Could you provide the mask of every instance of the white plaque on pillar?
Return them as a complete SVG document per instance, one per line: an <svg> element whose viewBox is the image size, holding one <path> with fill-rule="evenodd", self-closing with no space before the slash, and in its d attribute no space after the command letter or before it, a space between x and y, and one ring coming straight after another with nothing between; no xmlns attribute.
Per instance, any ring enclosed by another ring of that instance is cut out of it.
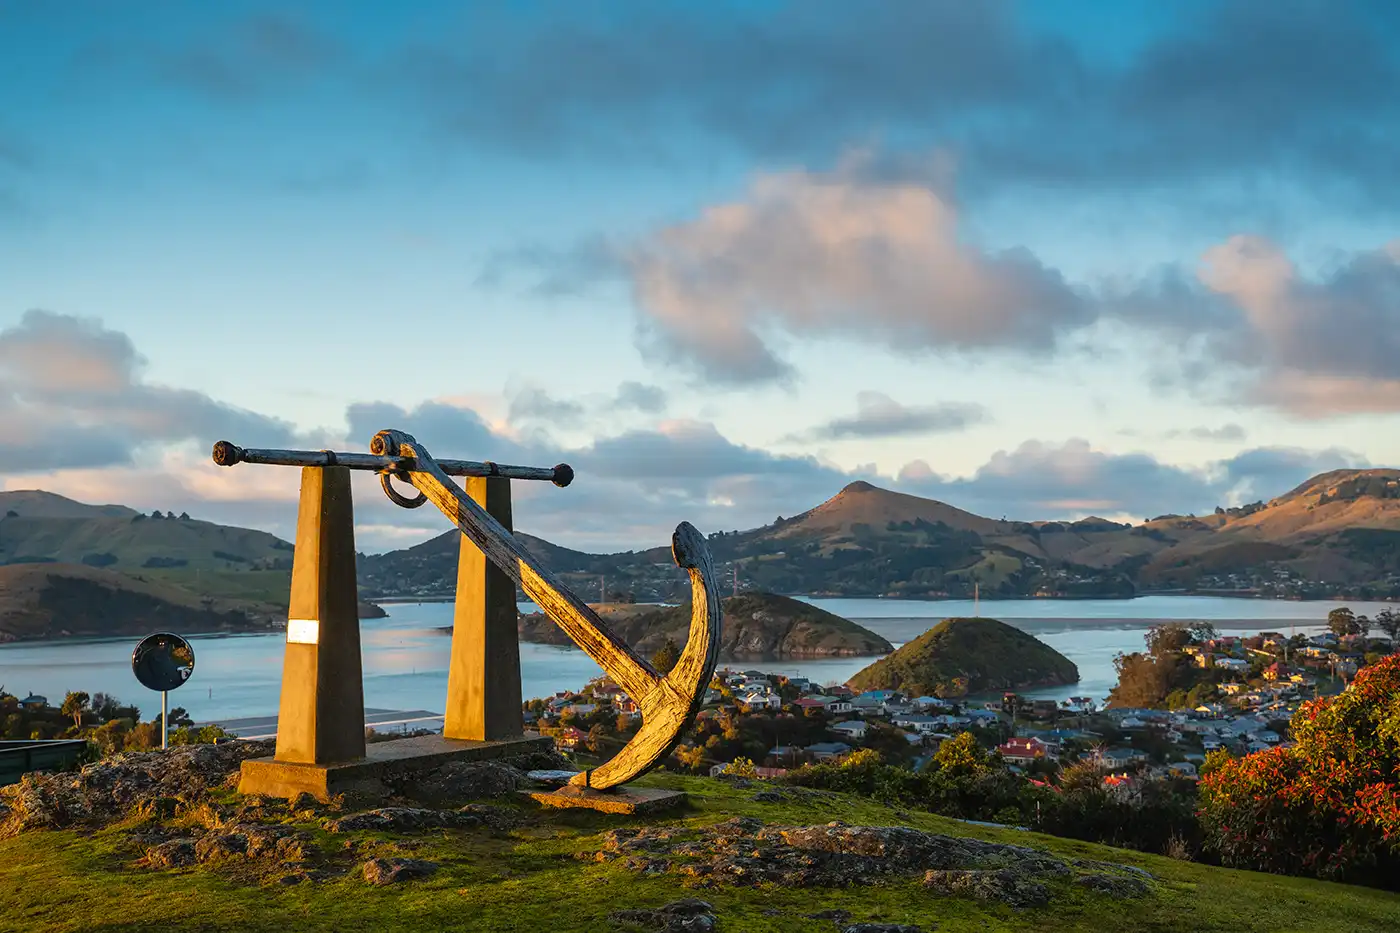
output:
<svg viewBox="0 0 1400 933"><path fill-rule="evenodd" d="M318 619L289 619L287 626L287 643L292 644L305 644L314 645L318 643L319 627Z"/></svg>

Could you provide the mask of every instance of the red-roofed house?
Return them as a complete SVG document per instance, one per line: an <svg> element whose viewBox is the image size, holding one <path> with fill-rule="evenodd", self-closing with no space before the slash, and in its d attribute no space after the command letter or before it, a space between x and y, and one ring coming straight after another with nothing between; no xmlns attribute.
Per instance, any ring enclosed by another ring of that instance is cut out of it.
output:
<svg viewBox="0 0 1400 933"><path fill-rule="evenodd" d="M1012 737L1005 743L997 747L997 750L1008 763L1022 765L1029 764L1040 758L1052 757L1047 744L1035 737Z"/></svg>

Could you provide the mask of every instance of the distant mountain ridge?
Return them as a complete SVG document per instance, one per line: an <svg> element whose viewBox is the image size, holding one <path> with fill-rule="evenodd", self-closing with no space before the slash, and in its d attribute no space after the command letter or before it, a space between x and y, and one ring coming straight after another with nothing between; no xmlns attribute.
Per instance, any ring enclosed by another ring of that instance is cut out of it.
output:
<svg viewBox="0 0 1400 933"><path fill-rule="evenodd" d="M1072 521L1013 521L986 518L945 503L856 482L807 512L747 531L711 534L709 541L716 560L728 570L736 566L745 589L822 596L970 597L975 587L984 596L1129 596L1145 591L1217 592L1292 597L1400 598L1400 469L1336 470L1313 478L1273 500L1201 515L1162 515L1136 525L1093 517ZM606 577L609 599L626 594L641 600L682 599L685 578L670 566L667 548L600 556L571 551L520 533L528 548L587 599L602 597L597 588ZM455 567L455 531L415 548L367 557L362 564L366 592L376 595L450 595Z"/></svg>
<svg viewBox="0 0 1400 933"><path fill-rule="evenodd" d="M1161 515L1136 526L1093 517L1074 521L1015 521L985 518L946 503L855 482L805 513L748 531L712 533L707 540L725 578L735 571L744 590L803 595L922 598L985 596L1128 596L1147 591L1212 592L1289 597L1400 598L1400 469L1336 470L1315 477L1274 499L1203 515ZM0 493L0 566L52 562L100 568L177 586L204 596L285 605L294 545L268 533L162 513L140 513L121 505L88 505L38 490ZM665 547L602 556L561 547L522 531L516 536L546 567L586 600L681 601L689 589ZM461 534L453 529L414 547L358 558L358 582L366 599L451 597Z"/></svg>

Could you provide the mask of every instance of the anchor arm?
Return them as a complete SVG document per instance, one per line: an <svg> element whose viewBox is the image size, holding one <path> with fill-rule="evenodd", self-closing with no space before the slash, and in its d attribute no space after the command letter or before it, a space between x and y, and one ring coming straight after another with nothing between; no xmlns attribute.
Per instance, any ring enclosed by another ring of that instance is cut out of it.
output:
<svg viewBox="0 0 1400 933"><path fill-rule="evenodd" d="M664 677L639 656L572 592L556 581L513 536L447 476L420 443L401 431L382 431L371 441L373 454L414 459L407 479L457 525L490 561L514 579L554 622L637 702L642 714L642 727L616 756L592 771L585 771L571 780L573 784L603 789L624 783L654 767L673 749L703 703L717 661L721 620L720 601L706 539L689 523L680 523L672 537L673 559L689 574L692 592L692 612L687 642L675 667Z"/></svg>

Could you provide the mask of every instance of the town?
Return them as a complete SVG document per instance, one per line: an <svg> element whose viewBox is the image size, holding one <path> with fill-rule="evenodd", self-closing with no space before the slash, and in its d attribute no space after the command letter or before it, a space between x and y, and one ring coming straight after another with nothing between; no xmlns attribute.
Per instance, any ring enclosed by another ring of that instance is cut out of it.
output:
<svg viewBox="0 0 1400 933"><path fill-rule="evenodd" d="M806 765L838 763L862 748L878 751L883 760L917 772L930 762L942 744L964 734L998 758L1007 771L1034 781L1052 777L1063 767L1082 762L1098 768L1103 788L1131 800L1147 782L1196 778L1208 755L1219 752L1236 757L1274 747L1290 747L1288 720L1304 701L1340 691L1361 667L1384 656L1375 649L1389 646L1360 634L1286 635L1268 630L1252 636L1218 635L1180 649L1198 670L1198 686L1169 695L1160 709L1107 705L1095 698L1036 699L1008 693L1000 697L964 698L909 696L888 689L856 693L843 684L822 684L754 669L718 671L694 726L672 753L669 768L719 777L739 765L763 779L781 778ZM554 737L559 749L575 755L606 754L623 744L639 724L636 702L607 678L599 678L582 689L528 702L525 715L530 727Z"/></svg>

